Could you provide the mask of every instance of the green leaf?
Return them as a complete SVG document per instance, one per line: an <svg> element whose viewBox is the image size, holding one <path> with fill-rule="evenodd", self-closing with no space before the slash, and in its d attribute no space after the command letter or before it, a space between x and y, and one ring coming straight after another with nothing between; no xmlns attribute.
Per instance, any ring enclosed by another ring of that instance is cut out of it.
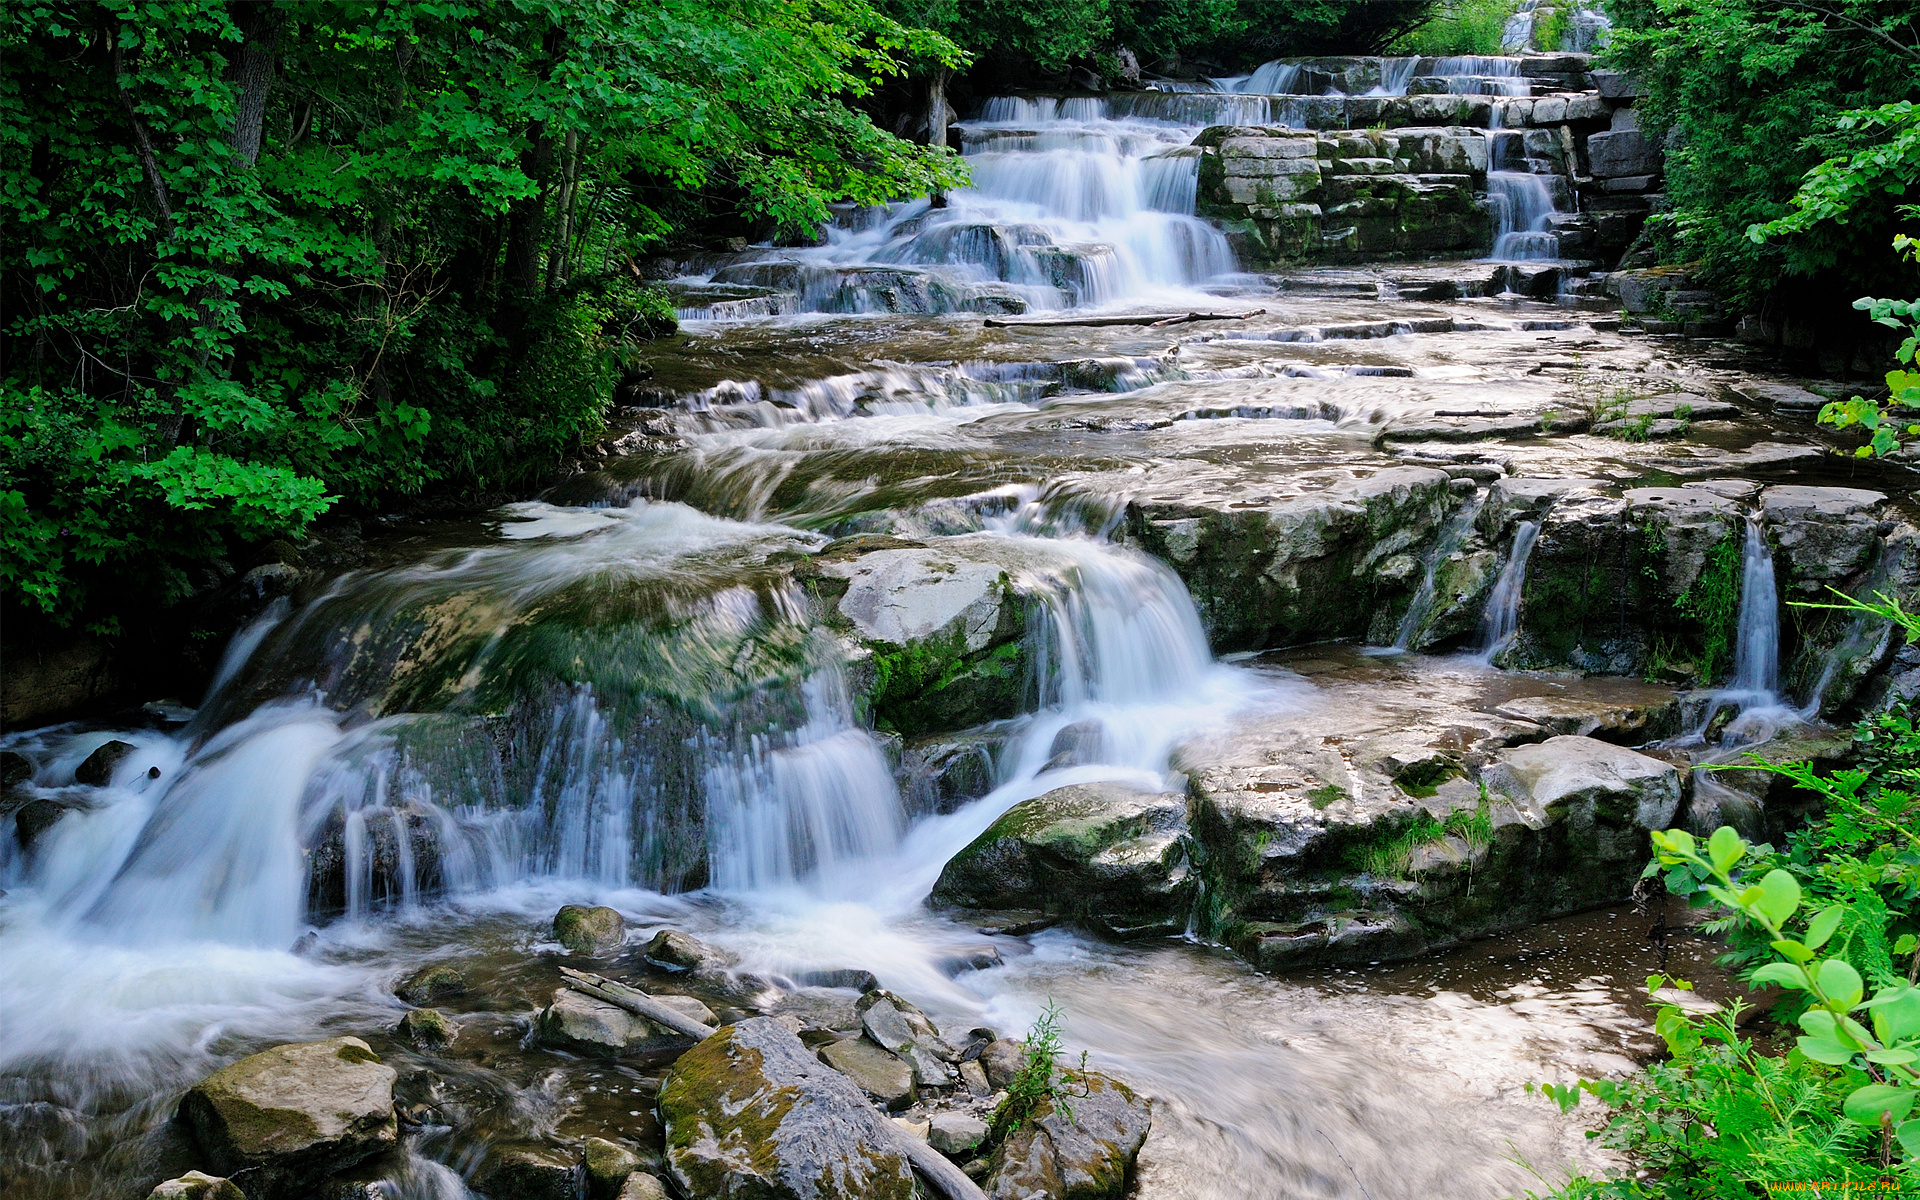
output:
<svg viewBox="0 0 1920 1200"><path fill-rule="evenodd" d="M1909 986L1896 989L1885 989L1869 1003L1873 1025L1877 1039L1889 1044L1920 1036L1920 990Z"/></svg>
<svg viewBox="0 0 1920 1200"><path fill-rule="evenodd" d="M1708 855L1715 869L1724 874L1745 855L1746 848L1744 841L1731 826L1720 826L1708 840Z"/></svg>
<svg viewBox="0 0 1920 1200"><path fill-rule="evenodd" d="M1814 952L1801 943L1788 939L1780 939L1769 944L1773 950L1796 963L1806 963L1815 957Z"/></svg>
<svg viewBox="0 0 1920 1200"><path fill-rule="evenodd" d="M1801 942L1810 950L1817 950L1826 943L1839 926L1844 914L1844 905L1832 905L1818 912L1809 922L1807 931Z"/></svg>
<svg viewBox="0 0 1920 1200"><path fill-rule="evenodd" d="M1831 1005L1838 1005L1841 1011L1849 1010L1860 1002L1864 990L1862 980L1857 970L1844 960L1836 959L1826 959L1819 964L1813 978Z"/></svg>
<svg viewBox="0 0 1920 1200"><path fill-rule="evenodd" d="M1782 925L1790 918L1800 902L1801 890L1798 881L1787 871L1775 868L1760 881L1759 887L1761 894L1756 906L1777 926Z"/></svg>
<svg viewBox="0 0 1920 1200"><path fill-rule="evenodd" d="M1881 1065L1901 1065L1920 1061L1920 1053L1904 1048L1885 1048L1866 1052L1864 1056L1867 1061Z"/></svg>
<svg viewBox="0 0 1920 1200"><path fill-rule="evenodd" d="M1849 1064L1852 1060L1856 1051L1831 1039L1802 1036L1797 1039L1797 1046L1805 1056L1815 1061L1837 1066Z"/></svg>
<svg viewBox="0 0 1920 1200"><path fill-rule="evenodd" d="M1755 970L1751 977L1751 982L1757 986L1772 984L1795 989L1803 989L1809 986L1805 972L1800 966L1785 962L1776 962L1766 964Z"/></svg>
<svg viewBox="0 0 1920 1200"><path fill-rule="evenodd" d="M1843 1111L1848 1118L1861 1124L1872 1126L1880 1126L1883 1114L1890 1114L1896 1122L1904 1118L1913 1105L1916 1094L1913 1089L1879 1084L1870 1084L1854 1090L1843 1102Z"/></svg>
<svg viewBox="0 0 1920 1200"><path fill-rule="evenodd" d="M1908 1158L1920 1158L1920 1120L1907 1120L1896 1126L1895 1135Z"/></svg>

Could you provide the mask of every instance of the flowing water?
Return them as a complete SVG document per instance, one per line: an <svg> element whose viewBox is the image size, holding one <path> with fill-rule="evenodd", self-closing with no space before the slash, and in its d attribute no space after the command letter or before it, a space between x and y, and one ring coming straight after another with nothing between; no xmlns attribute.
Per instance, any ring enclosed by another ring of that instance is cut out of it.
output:
<svg viewBox="0 0 1920 1200"><path fill-rule="evenodd" d="M995 101L963 130L978 187L833 231L828 244L742 265L719 284L791 296L818 313L696 329L660 372L673 380L677 442L476 520L419 532L297 605L277 604L235 638L197 715L178 728L60 726L6 736L34 765L26 792L72 808L28 847L11 821L0 842L0 1190L39 1197L130 1197L185 1165L171 1114L182 1090L214 1067L277 1042L355 1032L401 1069L404 1095L440 1114L411 1136L391 1196L461 1200L488 1140L648 1130L657 1074L562 1059L528 1045L530 1021L558 981L548 923L560 903L611 903L640 931L681 927L740 956L737 1007L845 1008L852 993L802 985L815 971L869 970L951 1027L1021 1032L1051 997L1068 1011L1068 1044L1155 1097L1158 1115L1139 1170L1142 1198L1509 1196L1599 1158L1574 1121L1520 1090L1526 1081L1623 1071L1655 1049L1636 981L1654 969L1640 919L1623 910L1586 914L1412 964L1262 976L1219 949L1182 938L1119 945L1061 930L1014 937L924 905L943 864L1014 804L1065 784L1108 780L1177 791L1180 743L1255 715L1283 725L1342 710L1341 677L1371 671L1360 690L1498 689L1505 677L1480 662L1405 654L1367 664L1217 660L1181 577L1131 546L1121 519L1126 497L1203 494L1252 508L1311 494L1400 461L1379 448L1382 427L1404 418L1451 422L1502 388L1501 406L1561 404L1531 369L1566 314L1393 303L1264 295L1271 321L1174 343L1164 330L991 330L939 312L1010 296L1034 305L1189 302L1234 267L1220 233L1193 216L1192 132L1228 113L1262 117L1303 76L1300 64L1271 64L1222 92ZM941 806L901 792L893 745L862 718L863 660L822 617L792 566L852 534L909 537L1005 563L1027 606L1023 715L974 732L988 779L979 797ZM398 1041L396 985L424 964L453 960L469 972L460 1043L443 1056ZM1779 630L1770 554L1749 531L1735 694L1775 695ZM1480 646L1490 655L1512 635L1536 523L1520 524L1488 605ZM1514 473L1626 470L1618 444L1523 449ZM1476 499L1446 521L1409 618L1432 607L1435 571L1468 532ZM133 746L104 785L74 781L86 757L114 737ZM1499 59L1440 68L1463 91L1512 76ZM876 313L882 292L917 286L931 302L912 318ZM1407 90L1414 60L1385 60L1372 87ZM1716 985L1704 944L1670 968Z"/></svg>

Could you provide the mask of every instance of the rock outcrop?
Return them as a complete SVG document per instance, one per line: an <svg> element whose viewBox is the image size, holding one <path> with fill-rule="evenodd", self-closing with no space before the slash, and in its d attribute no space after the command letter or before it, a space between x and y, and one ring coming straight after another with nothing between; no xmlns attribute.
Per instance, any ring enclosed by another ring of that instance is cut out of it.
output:
<svg viewBox="0 0 1920 1200"><path fill-rule="evenodd" d="M667 1161L677 1186L687 1195L699 1197L750 1196L772 1200L912 1200L916 1186L907 1159L895 1146L896 1134L851 1081L810 1054L794 1034L771 1018L754 1018L725 1027L680 1057L662 1085L658 1104L666 1129Z"/></svg>
<svg viewBox="0 0 1920 1200"><path fill-rule="evenodd" d="M992 1200L1118 1200L1124 1196L1132 1168L1152 1125L1150 1104L1119 1081L1094 1072L1072 1072L1060 1080L1066 1097L1063 1103L1043 1102L1021 1126L1007 1135L997 1150L985 1189Z"/></svg>

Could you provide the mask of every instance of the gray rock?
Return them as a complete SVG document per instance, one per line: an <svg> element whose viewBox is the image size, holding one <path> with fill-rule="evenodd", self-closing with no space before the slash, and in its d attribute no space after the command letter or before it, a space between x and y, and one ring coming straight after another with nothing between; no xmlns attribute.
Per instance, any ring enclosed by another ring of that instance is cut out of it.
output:
<svg viewBox="0 0 1920 1200"><path fill-rule="evenodd" d="M915 1006L890 992L874 991L862 996L855 1006L866 1034L873 1042L899 1056L911 1068L915 1083L920 1086L945 1087L953 1085L953 1075L945 1063L957 1057L940 1037L937 1027Z"/></svg>
<svg viewBox="0 0 1920 1200"><path fill-rule="evenodd" d="M819 1050L821 1059L850 1078L867 1094L889 1112L900 1111L912 1103L914 1096L913 1068L896 1055L864 1036L856 1036L829 1043Z"/></svg>
<svg viewBox="0 0 1920 1200"><path fill-rule="evenodd" d="M1026 1049L1024 1043L1011 1038L999 1038L988 1044L981 1052L977 1060L984 1070L992 1088L998 1091L1007 1088L1026 1062Z"/></svg>
<svg viewBox="0 0 1920 1200"><path fill-rule="evenodd" d="M17 841L23 850L31 850L40 838L71 811L69 806L56 800L40 797L26 802L13 814Z"/></svg>
<svg viewBox="0 0 1920 1200"><path fill-rule="evenodd" d="M1140 1150L1152 1125L1149 1103L1115 1079L1091 1072L1071 1074L1066 1081L1071 1115L1051 1102L1043 1102L1028 1121L1006 1136L995 1156L993 1170L985 1189L991 1200L1120 1200Z"/></svg>
<svg viewBox="0 0 1920 1200"><path fill-rule="evenodd" d="M569 988L560 988L554 992L551 1004L538 1016L535 1035L542 1045L575 1053L608 1057L634 1057L663 1061L691 1047L693 1040L618 1007Z"/></svg>
<svg viewBox="0 0 1920 1200"><path fill-rule="evenodd" d="M984 1068L978 1060L967 1060L958 1064L957 1068L963 1085L972 1096L979 1097L989 1096L993 1090Z"/></svg>
<svg viewBox="0 0 1920 1200"><path fill-rule="evenodd" d="M584 1174L582 1163L573 1153L541 1143L527 1142L488 1145L486 1158L475 1178L480 1191L502 1200L579 1200Z"/></svg>
<svg viewBox="0 0 1920 1200"><path fill-rule="evenodd" d="M458 1035L458 1025L448 1014L433 1008L412 1009L404 1015L395 1030L398 1035L418 1045L426 1047L438 1047L451 1044Z"/></svg>
<svg viewBox="0 0 1920 1200"><path fill-rule="evenodd" d="M1036 909L1117 933L1157 930L1184 923L1192 889L1182 841L1187 829L1186 801L1178 795L1143 793L1113 782L1063 787L1014 806L945 866L931 896L935 902L966 907Z"/></svg>
<svg viewBox="0 0 1920 1200"><path fill-rule="evenodd" d="M1678 809L1681 788L1678 769L1671 763L1587 737L1557 736L1541 743L1513 748L1482 772L1482 780L1490 790L1514 800L1529 823L1545 824L1563 818L1588 826L1611 817L1619 834L1638 840L1647 831L1668 829Z"/></svg>
<svg viewBox="0 0 1920 1200"><path fill-rule="evenodd" d="M617 1200L670 1200L669 1195L661 1181L653 1175L637 1171L628 1176L621 1190L618 1194Z"/></svg>
<svg viewBox="0 0 1920 1200"><path fill-rule="evenodd" d="M1601 178L1655 174L1663 169L1664 153L1659 145L1637 129L1593 134L1588 138L1588 152L1593 175Z"/></svg>
<svg viewBox="0 0 1920 1200"><path fill-rule="evenodd" d="M465 993L467 988L464 972L457 966L450 964L436 964L420 970L395 992L398 997L409 1004L426 1007Z"/></svg>
<svg viewBox="0 0 1920 1200"><path fill-rule="evenodd" d="M625 938L625 922L619 912L607 906L588 907L577 905L565 905L557 912L552 923L553 937L574 954L593 957L603 956L620 947Z"/></svg>
<svg viewBox="0 0 1920 1200"><path fill-rule="evenodd" d="M850 1079L813 1057L792 1033L768 1018L753 1018L723 1028L681 1057L663 1082L657 1103L665 1126L668 1165L681 1192L694 1197L753 1197L757 1200L912 1200L916 1185L906 1157L896 1148L895 1133Z"/></svg>
<svg viewBox="0 0 1920 1200"><path fill-rule="evenodd" d="M118 764L137 749L132 744L119 740L110 740L92 752L75 770L74 777L76 782L93 786L105 786L112 782L112 777Z"/></svg>
<svg viewBox="0 0 1920 1200"><path fill-rule="evenodd" d="M930 1121L928 1140L935 1150L957 1159L963 1159L986 1141L988 1130L986 1123L970 1113L957 1111L945 1111L934 1114Z"/></svg>
<svg viewBox="0 0 1920 1200"><path fill-rule="evenodd" d="M1583 736L1601 735L1610 740L1648 740L1678 733L1679 705L1673 691L1648 686L1645 696L1632 698L1579 695L1549 695L1520 697L1504 702L1492 710L1497 715L1533 722L1557 734Z"/></svg>
<svg viewBox="0 0 1920 1200"><path fill-rule="evenodd" d="M211 1176L198 1171L190 1171L184 1175L155 1185L147 1200L245 1200L244 1194L238 1186L226 1178Z"/></svg>
<svg viewBox="0 0 1920 1200"><path fill-rule="evenodd" d="M1734 386L1733 391L1746 400L1784 415L1813 416L1831 401L1828 397L1794 385L1775 381L1748 381Z"/></svg>
<svg viewBox="0 0 1920 1200"><path fill-rule="evenodd" d="M600 1137L589 1137L584 1140L582 1162L590 1200L615 1200L621 1193L628 1178L640 1169L641 1161L639 1157L623 1146Z"/></svg>
<svg viewBox="0 0 1920 1200"><path fill-rule="evenodd" d="M1880 544L1880 527L1887 497L1884 493L1862 489L1792 485L1769 486L1760 496L1761 517L1779 551L1777 564L1792 589L1808 596L1820 595L1868 566Z"/></svg>
<svg viewBox="0 0 1920 1200"><path fill-rule="evenodd" d="M211 1075L188 1092L180 1107L211 1167L227 1176L249 1171L249 1195L294 1196L329 1175L397 1145L397 1121L392 1103L396 1072L383 1064L364 1041L347 1036L319 1042L284 1045L247 1057Z"/></svg>
<svg viewBox="0 0 1920 1200"><path fill-rule="evenodd" d="M665 929L655 934L642 950L643 959L651 965L669 971L724 972L738 961L729 953L677 930Z"/></svg>

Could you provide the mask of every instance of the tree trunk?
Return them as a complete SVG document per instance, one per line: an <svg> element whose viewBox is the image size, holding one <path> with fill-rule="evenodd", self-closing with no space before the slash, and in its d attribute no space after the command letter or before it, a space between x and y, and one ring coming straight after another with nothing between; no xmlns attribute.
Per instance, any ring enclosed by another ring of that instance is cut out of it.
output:
<svg viewBox="0 0 1920 1200"><path fill-rule="evenodd" d="M245 39L232 65L232 77L239 87L232 144L236 155L249 170L255 165L261 148L266 110L273 77L280 24L276 7L261 3L243 3L233 6L235 22Z"/></svg>
<svg viewBox="0 0 1920 1200"><path fill-rule="evenodd" d="M556 199L557 223L553 240L548 252L546 285L549 290L557 289L564 280L568 263L577 193L582 141L576 131L569 130L564 136L559 189Z"/></svg>
<svg viewBox="0 0 1920 1200"><path fill-rule="evenodd" d="M951 68L940 67L935 70L928 83L928 145L945 148L948 144L947 132L948 114L946 99L946 89L952 74Z"/></svg>
<svg viewBox="0 0 1920 1200"><path fill-rule="evenodd" d="M546 135L544 121L532 121L528 128L529 148L522 157L522 171L540 187L534 196L513 202L509 209L505 280L507 289L527 296L537 292L541 284L540 234L544 219L546 192L544 184L553 155L552 140Z"/></svg>

